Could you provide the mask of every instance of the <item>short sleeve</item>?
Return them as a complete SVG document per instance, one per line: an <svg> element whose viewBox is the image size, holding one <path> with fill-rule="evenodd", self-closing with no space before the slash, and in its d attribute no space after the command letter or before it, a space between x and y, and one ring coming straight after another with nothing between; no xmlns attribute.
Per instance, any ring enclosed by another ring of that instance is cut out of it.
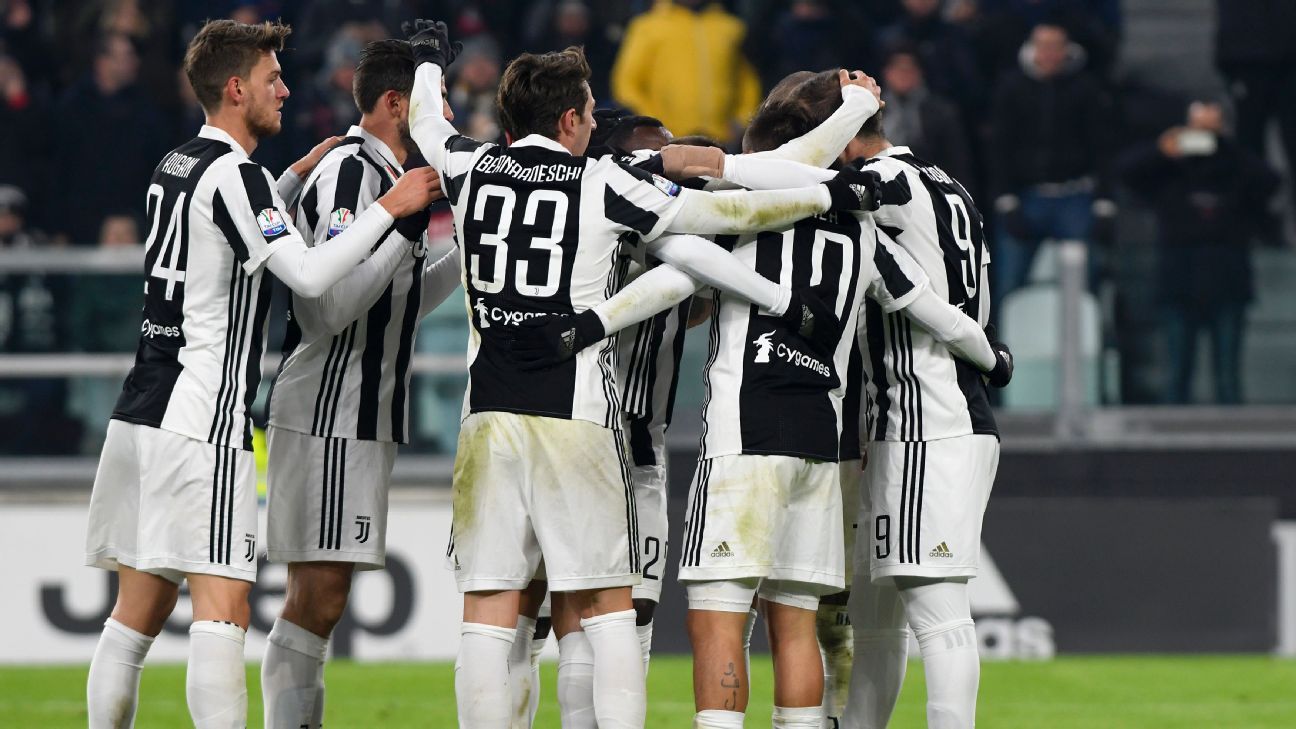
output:
<svg viewBox="0 0 1296 729"><path fill-rule="evenodd" d="M598 164L606 166L606 183L604 191L604 213L615 229L621 232L634 232L646 239L652 239L664 232L675 217L684 196L691 193L665 178L635 167L626 166L605 158Z"/></svg>
<svg viewBox="0 0 1296 729"><path fill-rule="evenodd" d="M880 304L884 311L889 313L904 308L929 285L929 279L923 270L902 247L894 244L885 233L878 231L876 235L876 245L873 252L874 273L868 289L868 295Z"/></svg>
<svg viewBox="0 0 1296 729"><path fill-rule="evenodd" d="M303 242L301 237L293 225L273 180L265 169L256 163L244 162L222 176L213 197L213 220L221 231L247 274L252 276L278 247L289 241Z"/></svg>

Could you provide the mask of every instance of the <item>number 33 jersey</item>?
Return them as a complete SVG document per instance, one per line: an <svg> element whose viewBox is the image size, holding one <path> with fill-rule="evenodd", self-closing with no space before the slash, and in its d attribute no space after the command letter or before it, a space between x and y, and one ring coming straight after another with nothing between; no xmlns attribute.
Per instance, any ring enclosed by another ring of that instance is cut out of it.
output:
<svg viewBox="0 0 1296 729"><path fill-rule="evenodd" d="M270 291L263 264L283 241L299 239L268 171L249 159L234 139L221 130L204 125L198 136L165 156L154 173L147 194L148 235L146 240L144 306L136 358L112 415L114 419L156 427L222 446L251 450L251 429L247 411L257 391Z"/></svg>
<svg viewBox="0 0 1296 729"><path fill-rule="evenodd" d="M611 157L592 159L574 156L552 140L533 134L506 148L457 136L447 140L447 169L440 170L446 195L451 202L462 260L467 309L471 323L468 348L469 388L465 398L464 417L473 412L502 411L594 422L605 427L617 427L619 404L613 338L586 349L564 364L537 372L522 372L509 360L510 333L528 319L550 315L569 316L601 303L619 288L617 258L622 234L633 233L649 238L658 236L674 218L680 199L678 186L663 178L619 164Z"/></svg>

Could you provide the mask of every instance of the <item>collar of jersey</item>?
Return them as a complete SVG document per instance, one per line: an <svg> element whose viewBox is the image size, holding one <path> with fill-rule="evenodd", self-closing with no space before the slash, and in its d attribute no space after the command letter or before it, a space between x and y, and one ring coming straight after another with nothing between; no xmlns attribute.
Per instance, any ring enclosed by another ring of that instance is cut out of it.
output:
<svg viewBox="0 0 1296 729"><path fill-rule="evenodd" d="M353 125L348 129L347 136L359 137L363 139L368 146L400 175L404 174L403 168L395 160L395 156L387 144L358 125Z"/></svg>
<svg viewBox="0 0 1296 729"><path fill-rule="evenodd" d="M531 134L523 138L514 142L510 147L541 147L552 151L570 154L570 151L564 147L555 140L538 134Z"/></svg>
<svg viewBox="0 0 1296 729"><path fill-rule="evenodd" d="M239 152L246 157L250 156L247 152L229 133L222 129L210 125L204 124L200 130L198 136L212 140L225 142L231 146L231 148Z"/></svg>
<svg viewBox="0 0 1296 729"><path fill-rule="evenodd" d="M874 156L879 157L886 157L911 154L910 148L906 146L891 146L879 152Z"/></svg>

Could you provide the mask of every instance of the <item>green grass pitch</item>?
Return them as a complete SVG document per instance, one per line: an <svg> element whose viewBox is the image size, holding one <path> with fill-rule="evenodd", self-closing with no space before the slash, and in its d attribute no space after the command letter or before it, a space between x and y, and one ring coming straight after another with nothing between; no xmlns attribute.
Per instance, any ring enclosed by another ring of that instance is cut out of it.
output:
<svg viewBox="0 0 1296 729"><path fill-rule="evenodd" d="M1064 657L1048 663L988 663L983 666L978 723L985 728L1115 729L1296 728L1296 663L1259 656L1163 657ZM356 727L454 727L453 668L447 664L360 664L341 662L330 664L326 678L329 687L325 726L337 729ZM86 667L9 667L0 669L0 727L53 729L85 726L84 689ZM687 657L655 656L649 678L649 727L678 729L690 726L692 711L690 667ZM136 728L170 729L187 725L183 666L165 665L145 669ZM923 701L925 695L921 663L913 664L892 727L924 727ZM754 661L754 690L747 725L768 728L771 697L769 663L761 658ZM544 697L536 727L559 727L554 695L555 665L543 665ZM249 665L250 727L261 727L259 686L255 667Z"/></svg>

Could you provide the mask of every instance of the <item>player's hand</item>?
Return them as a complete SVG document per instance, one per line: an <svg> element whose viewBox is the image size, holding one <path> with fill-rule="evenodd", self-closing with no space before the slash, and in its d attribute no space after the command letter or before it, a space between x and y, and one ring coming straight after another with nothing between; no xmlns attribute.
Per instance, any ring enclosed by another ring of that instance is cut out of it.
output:
<svg viewBox="0 0 1296 729"><path fill-rule="evenodd" d="M839 344L841 336L841 323L830 305L825 302L812 287L794 288L787 310L780 318L803 338L807 340L818 353L830 359Z"/></svg>
<svg viewBox="0 0 1296 729"><path fill-rule="evenodd" d="M579 351L607 337L604 326L597 314L591 309L572 316L552 315L528 319L512 329L509 350L510 359L525 371L535 371L555 366L572 359Z"/></svg>
<svg viewBox="0 0 1296 729"><path fill-rule="evenodd" d="M290 168L299 179L305 180L326 153L342 141L344 137L340 136L332 136L323 140L312 148L305 156L292 164Z"/></svg>
<svg viewBox="0 0 1296 729"><path fill-rule="evenodd" d="M996 362L992 370L985 374L987 382L990 386L997 388L1004 388L1011 380L1014 368L1014 360L1011 352L1007 345L998 338L996 329L992 323L985 328L985 334L995 355Z"/></svg>
<svg viewBox="0 0 1296 729"><path fill-rule="evenodd" d="M858 170L847 168L838 173L833 179L823 183L828 188L832 201L829 211L876 211L881 203L881 177L871 170Z"/></svg>
<svg viewBox="0 0 1296 729"><path fill-rule="evenodd" d="M393 187L376 201L393 216L399 219L410 215L427 207L441 196L440 178L432 167L423 167L412 170L401 176Z"/></svg>
<svg viewBox="0 0 1296 729"><path fill-rule="evenodd" d="M843 89L849 86L856 86L871 92L878 102L880 107L884 107L885 105L881 98L881 89L876 80L870 76L859 70L849 71L845 69L839 69L839 83Z"/></svg>
<svg viewBox="0 0 1296 729"><path fill-rule="evenodd" d="M418 19L412 23L408 22L402 23L402 29L411 44L417 63L436 63L444 72L462 50L462 43L450 41L447 26L443 21L434 21L426 19Z"/></svg>

